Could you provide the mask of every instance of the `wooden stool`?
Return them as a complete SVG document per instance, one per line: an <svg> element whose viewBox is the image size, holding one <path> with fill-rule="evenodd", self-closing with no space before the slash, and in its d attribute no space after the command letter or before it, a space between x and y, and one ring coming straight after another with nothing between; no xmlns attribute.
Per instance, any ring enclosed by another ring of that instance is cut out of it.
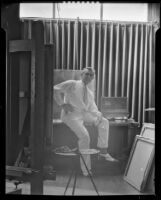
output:
<svg viewBox="0 0 161 200"><path fill-rule="evenodd" d="M65 153L57 152L53 152L57 155L66 156L71 156L75 157L76 160L75 161L72 168L71 173L68 180L64 193L64 195L65 195L68 188L73 175L74 173L74 183L72 193L72 195L74 195L76 184L77 176L78 172L76 164L77 159L81 160L79 159L81 158L83 162L88 173L90 179L97 194L99 195L97 188L95 184L92 176L84 160L83 155L87 155L98 154L99 152L98 150L94 149L81 149L83 150L78 150L73 152Z"/></svg>

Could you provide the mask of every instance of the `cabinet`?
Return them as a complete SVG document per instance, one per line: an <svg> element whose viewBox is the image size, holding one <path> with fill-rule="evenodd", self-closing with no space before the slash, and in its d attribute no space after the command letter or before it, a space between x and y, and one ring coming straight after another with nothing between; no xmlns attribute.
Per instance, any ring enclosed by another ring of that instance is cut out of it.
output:
<svg viewBox="0 0 161 200"><path fill-rule="evenodd" d="M136 135L140 132L140 130L139 123L135 122L129 123L128 121L126 122L110 122L109 139L109 145L108 150L113 156L118 157L122 156L122 155L124 151L129 152L131 148Z"/></svg>

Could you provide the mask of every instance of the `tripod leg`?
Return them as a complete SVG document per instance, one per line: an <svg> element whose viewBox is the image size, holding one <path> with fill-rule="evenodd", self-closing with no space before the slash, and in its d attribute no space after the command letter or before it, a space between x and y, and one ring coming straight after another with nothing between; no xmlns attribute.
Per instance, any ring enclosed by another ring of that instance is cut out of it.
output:
<svg viewBox="0 0 161 200"><path fill-rule="evenodd" d="M65 195L68 188L70 182L73 174L74 172L74 171L73 169L68 180L68 182L65 189L64 194Z"/></svg>
<svg viewBox="0 0 161 200"><path fill-rule="evenodd" d="M74 195L76 183L77 177L77 169L75 172L75 176L73 188L72 195Z"/></svg>
<svg viewBox="0 0 161 200"><path fill-rule="evenodd" d="M79 153L82 160L86 168L91 181L97 194L99 195L97 188L95 184L91 175L87 166L81 153Z"/></svg>

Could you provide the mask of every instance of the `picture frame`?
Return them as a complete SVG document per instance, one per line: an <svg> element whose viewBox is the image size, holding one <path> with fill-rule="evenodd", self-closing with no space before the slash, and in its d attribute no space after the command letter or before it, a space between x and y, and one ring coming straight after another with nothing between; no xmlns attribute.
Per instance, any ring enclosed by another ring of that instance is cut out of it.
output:
<svg viewBox="0 0 161 200"><path fill-rule="evenodd" d="M155 149L155 145L154 140L151 140L147 138L145 138L139 135L137 135L133 144L132 149L130 153L129 160L128 160L124 175L124 180L141 192L142 191L144 190L148 177L154 158L155 152L154 154Z"/></svg>
<svg viewBox="0 0 161 200"><path fill-rule="evenodd" d="M149 123L144 123L142 128L141 131L140 136L154 140L155 140L155 124Z"/></svg>

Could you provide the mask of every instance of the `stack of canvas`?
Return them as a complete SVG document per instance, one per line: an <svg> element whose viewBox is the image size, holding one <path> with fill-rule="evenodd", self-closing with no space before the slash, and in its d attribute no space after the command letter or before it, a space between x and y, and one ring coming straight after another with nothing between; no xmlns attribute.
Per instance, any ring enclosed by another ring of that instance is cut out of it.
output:
<svg viewBox="0 0 161 200"><path fill-rule="evenodd" d="M154 163L155 151L154 153L155 147L155 124L145 123L142 128L140 135L136 135L135 140L133 144L132 150L131 150L129 158L125 172L124 177L125 180L137 189L142 192L146 187L152 167L154 170Z"/></svg>

